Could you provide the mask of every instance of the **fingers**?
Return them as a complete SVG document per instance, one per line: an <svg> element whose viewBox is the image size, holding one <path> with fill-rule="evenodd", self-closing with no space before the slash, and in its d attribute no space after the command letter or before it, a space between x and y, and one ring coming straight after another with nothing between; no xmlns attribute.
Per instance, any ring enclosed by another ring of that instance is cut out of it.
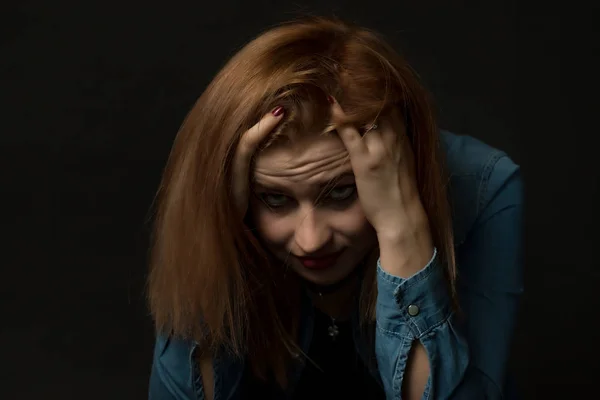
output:
<svg viewBox="0 0 600 400"><path fill-rule="evenodd" d="M235 154L232 168L233 170L233 193L237 207L242 217L244 217L247 210L248 202L248 189L249 172L252 157L260 144L272 131L276 127L283 117L284 113L284 108L280 106L275 108L272 112L264 116L258 123L242 134Z"/></svg>
<svg viewBox="0 0 600 400"><path fill-rule="evenodd" d="M397 110L392 113L392 117L390 122L392 126L393 131L397 132L396 142L399 149L402 154L403 159L410 163L414 159L413 148L411 142L407 134L407 127L405 121Z"/></svg>
<svg viewBox="0 0 600 400"><path fill-rule="evenodd" d="M341 124L337 126L338 134L345 146L351 156L361 154L366 152L367 148L358 130L351 124ZM333 121L339 121L344 119L345 115L340 105L330 96L329 98L331 103L332 115Z"/></svg>
<svg viewBox="0 0 600 400"><path fill-rule="evenodd" d="M386 149L391 150L398 146L399 141L399 137L398 133L400 133L397 128L395 124L387 118L380 122L379 128L381 135L382 141Z"/></svg>
<svg viewBox="0 0 600 400"><path fill-rule="evenodd" d="M356 127L352 124L340 124L337 128L338 134L342 140L351 156L372 153L378 155L394 149L393 142L397 137L389 123L384 120L382 125L375 125L370 129L362 136ZM345 115L340 105L334 100L332 103L332 117L334 121L339 121L344 119Z"/></svg>
<svg viewBox="0 0 600 400"><path fill-rule="evenodd" d="M261 120L242 135L237 150L238 154L248 158L251 158L258 146L278 124L282 119L284 112L283 107L280 106L275 108L272 112L264 116Z"/></svg>
<svg viewBox="0 0 600 400"><path fill-rule="evenodd" d="M369 156L370 159L377 160L384 158L392 159L395 163L399 162L402 154L402 145L406 137L404 125L396 115L390 117L386 116L370 129L362 136L356 127L351 124L342 123L338 125L337 132L352 158L363 157ZM340 104L330 98L332 110L332 119L335 121L342 121L346 118Z"/></svg>
<svg viewBox="0 0 600 400"><path fill-rule="evenodd" d="M384 133L380 124L376 129L372 129L367 131L363 137L363 141L364 141L369 153L376 156L380 156L384 154L393 148L387 148L384 139L383 141Z"/></svg>

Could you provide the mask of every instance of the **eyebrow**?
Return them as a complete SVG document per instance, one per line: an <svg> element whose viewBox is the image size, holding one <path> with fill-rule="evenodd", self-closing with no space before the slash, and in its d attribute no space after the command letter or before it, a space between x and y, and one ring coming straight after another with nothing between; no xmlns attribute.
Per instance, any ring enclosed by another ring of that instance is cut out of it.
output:
<svg viewBox="0 0 600 400"><path fill-rule="evenodd" d="M325 181L318 183L316 186L322 190L335 185L341 180L345 178L350 178L354 181L355 177L353 171L348 171L334 177ZM265 189L274 190L288 191L290 188L280 184L274 183L262 182L254 178L253 183L254 185Z"/></svg>

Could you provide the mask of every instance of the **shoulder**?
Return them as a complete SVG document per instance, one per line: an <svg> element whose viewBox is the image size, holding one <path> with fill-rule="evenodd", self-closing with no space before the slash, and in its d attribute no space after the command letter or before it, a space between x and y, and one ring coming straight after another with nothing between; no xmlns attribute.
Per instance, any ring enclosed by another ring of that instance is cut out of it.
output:
<svg viewBox="0 0 600 400"><path fill-rule="evenodd" d="M203 381L200 374L201 368L199 355L200 347L195 340L182 338L170 335L166 335L159 332L156 337L150 382L151 398L161 399L170 397L162 394L167 393L178 398L204 398L203 389ZM219 393L215 398L230 398L237 391L240 384L245 364L245 359L230 353L223 348L212 360L214 374L219 374L213 377L215 390Z"/></svg>
<svg viewBox="0 0 600 400"><path fill-rule="evenodd" d="M172 395L184 393L186 398L194 398L197 392L192 378L193 366L193 356L196 346L195 342L166 335L161 333L157 333L155 344L152 371L150 382L151 393L151 398L156 398L167 397L162 393L168 393Z"/></svg>
<svg viewBox="0 0 600 400"><path fill-rule="evenodd" d="M440 132L442 149L445 156L446 167L449 178L449 197L453 214L453 220L455 240L457 245L463 242L495 198L501 193L504 202L520 203L522 194L522 187L519 167L504 151L494 148L475 138L469 136L459 135L443 130Z"/></svg>

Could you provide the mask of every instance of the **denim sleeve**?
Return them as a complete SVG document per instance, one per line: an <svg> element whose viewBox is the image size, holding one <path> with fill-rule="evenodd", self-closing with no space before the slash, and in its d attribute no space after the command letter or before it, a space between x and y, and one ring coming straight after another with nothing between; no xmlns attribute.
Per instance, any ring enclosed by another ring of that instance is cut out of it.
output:
<svg viewBox="0 0 600 400"><path fill-rule="evenodd" d="M152 367L149 384L148 399L151 400L157 400L161 399L170 400L174 400L178 398L174 394L163 380L161 376L160 368L157 364L157 360L153 360Z"/></svg>
<svg viewBox="0 0 600 400"><path fill-rule="evenodd" d="M156 339L152 367L149 384L149 391L148 396L149 400L187 400L196 399L203 400L204 396L203 391L198 386L202 382L195 382L193 374L189 366L189 360L191 356L190 348L186 343L158 334Z"/></svg>
<svg viewBox="0 0 600 400"><path fill-rule="evenodd" d="M474 227L470 231L467 240L456 250L459 278L457 283L461 313L452 312L442 266L435 253L428 265L411 277L404 279L388 274L378 265L378 285L376 351L379 369L388 399L401 399L401 388L409 351L414 341L420 341L427 351L431 372L422 399L502 399L507 363L519 296L522 292L521 240L522 236L522 181L517 166L506 157L500 158L489 177L485 190L480 190L482 207Z"/></svg>

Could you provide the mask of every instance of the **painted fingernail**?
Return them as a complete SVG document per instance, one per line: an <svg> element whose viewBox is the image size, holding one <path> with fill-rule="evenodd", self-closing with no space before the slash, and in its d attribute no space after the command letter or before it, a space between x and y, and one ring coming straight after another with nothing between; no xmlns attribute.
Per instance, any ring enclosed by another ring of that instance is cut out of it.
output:
<svg viewBox="0 0 600 400"><path fill-rule="evenodd" d="M272 112L273 115L275 116L279 116L283 113L284 109L282 106L277 106Z"/></svg>
<svg viewBox="0 0 600 400"><path fill-rule="evenodd" d="M334 104L334 100L332 96L328 95L327 98L330 104Z"/></svg>

